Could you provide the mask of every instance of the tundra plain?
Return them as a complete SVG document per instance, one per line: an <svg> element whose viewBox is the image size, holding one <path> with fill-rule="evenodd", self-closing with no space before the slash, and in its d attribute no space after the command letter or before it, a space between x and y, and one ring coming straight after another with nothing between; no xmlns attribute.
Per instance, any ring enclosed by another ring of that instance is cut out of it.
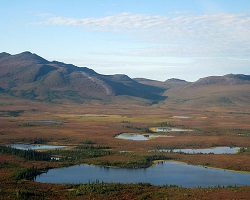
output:
<svg viewBox="0 0 250 200"><path fill-rule="evenodd" d="M250 112L246 109L215 107L204 107L196 108L168 106L163 103L153 105L133 104L125 101L115 102L104 102L92 101L84 104L71 102L65 102L61 104L49 103L22 99L1 94L0 117L0 139L1 145L14 144L34 144L63 145L69 147L61 150L49 150L50 154L61 158L61 160L49 160L45 161L29 160L16 155L6 153L1 150L1 184L0 197L6 199L42 199L83 199L195 199L247 199L250 195L249 185L238 187L234 186L225 188L221 186L210 188L185 188L173 186L156 187L146 183L134 184L97 183L85 184L52 184L38 183L27 177L17 178L24 171L35 167L38 174L51 168L63 167L82 163L112 167L134 168L149 167L157 160L173 160L190 164L223 169L250 172L249 146L250 142ZM218 147L220 146L241 147L241 151L236 154L194 154L153 152L150 150L192 148L196 149ZM193 130L184 132L165 132L160 134L173 137L157 137L144 141L123 140L115 138L118 134L131 132L141 134L155 134L151 127L168 127ZM84 149L83 153L78 155L79 149ZM63 159L67 157L72 159Z"/></svg>

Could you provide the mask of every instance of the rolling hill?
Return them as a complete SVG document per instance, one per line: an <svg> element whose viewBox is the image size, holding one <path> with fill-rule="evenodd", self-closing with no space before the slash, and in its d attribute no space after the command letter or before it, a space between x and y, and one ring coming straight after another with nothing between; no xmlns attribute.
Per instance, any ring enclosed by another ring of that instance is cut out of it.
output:
<svg viewBox="0 0 250 200"><path fill-rule="evenodd" d="M135 80L140 83L142 84L158 87L165 89L167 89L179 87L183 87L188 85L190 83L184 80L173 78L167 80L163 82L161 81L153 80L142 78L136 78L133 80Z"/></svg>
<svg viewBox="0 0 250 200"><path fill-rule="evenodd" d="M166 100L167 105L183 106L190 107L238 107L240 106L250 110L249 104L250 106L250 75L236 74L229 74L224 76L213 76L202 78L197 81L184 86L185 87L173 88L168 89L170 90L165 91L164 95L168 96L167 102Z"/></svg>

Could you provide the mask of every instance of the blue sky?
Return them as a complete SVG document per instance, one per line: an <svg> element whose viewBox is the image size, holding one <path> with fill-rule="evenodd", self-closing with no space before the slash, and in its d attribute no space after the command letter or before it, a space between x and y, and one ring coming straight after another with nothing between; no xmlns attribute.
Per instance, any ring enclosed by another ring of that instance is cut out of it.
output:
<svg viewBox="0 0 250 200"><path fill-rule="evenodd" d="M74 64L78 66L85 66L93 69L99 73L106 74L126 74L133 78L141 77L163 81L170 78L178 78L193 81L205 76L220 75L235 73L250 74L250 0L104 0L44 0L40 1L28 0L0 0L1 11L0 15L1 19L0 28L1 33L0 42L0 51L15 54L25 51L31 51L51 61L56 60Z"/></svg>

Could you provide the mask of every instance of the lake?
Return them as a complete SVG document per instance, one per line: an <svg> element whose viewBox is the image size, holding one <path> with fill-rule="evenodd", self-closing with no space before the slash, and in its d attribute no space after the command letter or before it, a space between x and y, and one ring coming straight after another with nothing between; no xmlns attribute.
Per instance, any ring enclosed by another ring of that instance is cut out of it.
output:
<svg viewBox="0 0 250 200"><path fill-rule="evenodd" d="M129 133L124 133L117 135L115 138L121 139L132 140L142 141L156 138L163 137L175 137L173 136L162 135L156 134L145 134Z"/></svg>
<svg viewBox="0 0 250 200"><path fill-rule="evenodd" d="M166 184L170 185L176 185L189 188L198 187L227 186L233 186L250 185L250 174L245 173L233 172L224 170L190 165L172 161L170 162L162 162L155 165L149 168L137 169L115 168L109 168L97 166L93 166L85 164L68 167L65 168L51 169L47 172L37 176L35 180L36 182L51 183L73 183L77 184L82 183L86 183L98 181L102 182L125 183L134 183L145 182L150 183L154 185L162 185Z"/></svg>
<svg viewBox="0 0 250 200"><path fill-rule="evenodd" d="M25 150L30 150L28 149L35 150L48 149L52 149L65 148L69 146L60 146L52 145L32 144L9 144L11 145L6 145L11 147L13 148Z"/></svg>
<svg viewBox="0 0 250 200"><path fill-rule="evenodd" d="M240 147L213 147L215 148L199 149L168 149L152 150L154 152L167 152L180 153L180 152L188 154L200 154L198 153L207 154L233 154L237 153L240 149Z"/></svg>

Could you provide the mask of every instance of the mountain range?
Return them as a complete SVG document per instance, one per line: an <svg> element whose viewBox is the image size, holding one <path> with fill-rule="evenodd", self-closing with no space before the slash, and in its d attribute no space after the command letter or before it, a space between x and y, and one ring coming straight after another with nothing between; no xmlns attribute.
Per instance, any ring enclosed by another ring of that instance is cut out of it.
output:
<svg viewBox="0 0 250 200"><path fill-rule="evenodd" d="M164 82L142 78L137 78L133 79L124 74L108 75L103 75L98 73L93 70L86 67L78 67L74 65L56 61L49 61L37 55L30 52L24 52L19 54L13 55L4 52L0 54L0 92L6 94L19 97L37 100L48 101L52 102L69 101L83 102L93 100L97 100L109 102L117 98L143 100L153 103L180 104L194 105L223 104L227 105L250 104L250 75L236 74L230 74L223 76L213 76L202 78L194 82L188 82L184 80L176 79L169 79Z"/></svg>

